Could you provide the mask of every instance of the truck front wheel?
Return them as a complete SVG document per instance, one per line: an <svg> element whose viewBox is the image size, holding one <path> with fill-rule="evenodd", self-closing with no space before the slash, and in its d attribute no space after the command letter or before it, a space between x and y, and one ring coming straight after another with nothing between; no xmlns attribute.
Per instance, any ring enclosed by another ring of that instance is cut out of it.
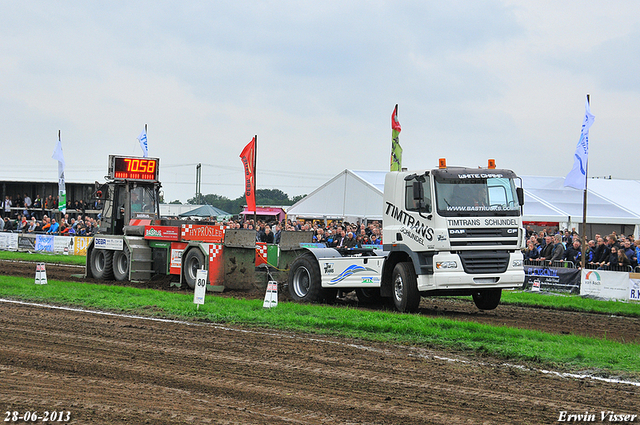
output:
<svg viewBox="0 0 640 425"><path fill-rule="evenodd" d="M477 308L483 310L491 310L496 308L499 304L501 297L502 289L488 289L486 290L478 290L472 294L473 300Z"/></svg>
<svg viewBox="0 0 640 425"><path fill-rule="evenodd" d="M313 255L305 254L295 259L291 266L288 281L288 287L290 295L295 301L312 302L321 302L323 297L323 293L321 285L321 279L319 265Z"/></svg>
<svg viewBox="0 0 640 425"><path fill-rule="evenodd" d="M184 258L183 263L184 279L187 284L191 289L195 288L197 277L197 271L205 266L205 261L204 254L197 248L195 248L190 250Z"/></svg>
<svg viewBox="0 0 640 425"><path fill-rule="evenodd" d="M420 301L420 295L417 288L417 278L411 262L401 262L396 264L393 270L392 279L393 288L392 289L392 296L395 308L401 312L417 312Z"/></svg>
<svg viewBox="0 0 640 425"><path fill-rule="evenodd" d="M129 260L130 256L128 248L127 249L126 245L122 251L115 251L113 255L113 272L114 276L117 281L123 281L128 279L129 275Z"/></svg>
<svg viewBox="0 0 640 425"><path fill-rule="evenodd" d="M99 249L94 248L91 253L90 265L92 274L94 278L101 280L113 280L113 251L109 250Z"/></svg>

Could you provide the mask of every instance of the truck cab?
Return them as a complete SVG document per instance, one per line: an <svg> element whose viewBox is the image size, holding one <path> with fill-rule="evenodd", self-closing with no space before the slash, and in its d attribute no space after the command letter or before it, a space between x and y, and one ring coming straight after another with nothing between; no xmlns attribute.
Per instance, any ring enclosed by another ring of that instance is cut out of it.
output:
<svg viewBox="0 0 640 425"><path fill-rule="evenodd" d="M397 310L409 312L417 310L422 296L472 296L477 307L484 310L496 309L500 301L502 290L521 287L524 281L523 258L521 252L525 236L522 221L523 192L520 179L510 170L495 168L491 159L487 168L446 167L446 161L442 160L438 169L411 171L394 171L386 174L383 198L383 250L366 249L340 250L329 248L307 248L306 253L292 264L289 276L289 292L294 300L311 302L331 299L338 290L345 292L355 290L360 302L371 302L383 298L391 298Z"/></svg>
<svg viewBox="0 0 640 425"><path fill-rule="evenodd" d="M499 301L502 289L520 287L524 280L524 274L521 249L524 245L524 231L521 218L523 201L523 190L516 184L519 179L510 169L449 167L445 166L435 169L410 172L389 172L385 180L383 222L384 251L388 252L383 273L383 282L389 282L382 288L383 294L397 290L390 278L396 265L402 262L408 263L416 281L416 290L423 295L472 295L480 308L486 309L495 308Z"/></svg>

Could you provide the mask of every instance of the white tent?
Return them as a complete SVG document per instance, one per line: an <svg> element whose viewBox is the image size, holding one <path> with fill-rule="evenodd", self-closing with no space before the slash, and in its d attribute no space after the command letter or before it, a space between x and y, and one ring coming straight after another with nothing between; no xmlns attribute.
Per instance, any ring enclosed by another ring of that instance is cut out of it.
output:
<svg viewBox="0 0 640 425"><path fill-rule="evenodd" d="M295 204L287 209L287 213L290 218L339 218L351 221L366 218L372 220L380 220L382 216L385 171L363 171L345 170ZM582 211L583 191L564 186L564 177L522 176L523 186L525 192L524 221L559 223L560 228L578 228L582 221ZM619 225L630 226L637 235L637 227L640 223L640 181L611 179L588 179L587 224Z"/></svg>
<svg viewBox="0 0 640 425"><path fill-rule="evenodd" d="M382 220L382 206L384 183L384 179L387 172L381 171L361 171L345 170L287 209L287 217L292 218L343 219L351 222L364 219L375 220Z"/></svg>

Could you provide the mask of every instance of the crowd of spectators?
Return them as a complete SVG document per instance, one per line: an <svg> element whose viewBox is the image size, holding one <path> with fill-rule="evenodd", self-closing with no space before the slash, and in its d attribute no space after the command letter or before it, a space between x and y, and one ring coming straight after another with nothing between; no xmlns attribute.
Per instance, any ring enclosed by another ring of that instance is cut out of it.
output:
<svg viewBox="0 0 640 425"><path fill-rule="evenodd" d="M524 259L533 264L539 263L546 264L556 264L564 261L573 263L578 269L582 265L582 242L577 232L565 230L561 231L544 229L539 232L533 232L529 226L527 232L527 246L523 253ZM604 236L596 233L593 239L588 240L585 256L585 267L593 269L625 271L639 266L640 252L640 239L635 239L633 235L618 235L613 231L610 235Z"/></svg>
<svg viewBox="0 0 640 425"><path fill-rule="evenodd" d="M335 220L326 224L320 221L305 221L287 220L279 221L247 220L243 222L239 220L229 220L217 223L232 229L256 229L256 240L260 242L279 244L282 230L291 231L307 231L313 233L312 239L314 243L324 243L327 247L342 248L352 248L382 244L382 235L381 224L378 220L370 222L366 225L362 223L351 223Z"/></svg>
<svg viewBox="0 0 640 425"><path fill-rule="evenodd" d="M42 220L37 219L35 215L30 216L19 214L16 220L5 217L0 221L0 231L28 234L45 234L69 236L91 236L95 234L100 224L99 220L97 220L87 215L78 214L74 217L67 213L60 218L59 222L54 218L44 214Z"/></svg>
<svg viewBox="0 0 640 425"><path fill-rule="evenodd" d="M59 197L51 195L44 198L38 195L32 200L30 196L25 193L24 196L14 196L7 195L3 201L0 210L3 219L7 218L15 220L24 215L28 220L33 217L37 220L43 220L46 215L52 216L59 206ZM72 201L68 201L66 206L67 210L72 210L85 216L87 210L102 210L102 204L100 200L88 202L83 200L76 200Z"/></svg>

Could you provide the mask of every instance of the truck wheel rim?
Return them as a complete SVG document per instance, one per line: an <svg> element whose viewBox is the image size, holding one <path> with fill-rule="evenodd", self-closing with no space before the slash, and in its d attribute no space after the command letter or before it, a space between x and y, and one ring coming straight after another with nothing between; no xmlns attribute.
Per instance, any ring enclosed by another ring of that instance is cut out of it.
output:
<svg viewBox="0 0 640 425"><path fill-rule="evenodd" d="M99 251L98 255L96 255L95 265L96 269L98 272L102 272L104 270L105 264L105 258L103 253Z"/></svg>
<svg viewBox="0 0 640 425"><path fill-rule="evenodd" d="M117 265L116 263L113 267L117 267L118 271L120 274L124 274L127 272L127 268L128 266L126 256L122 255L118 257Z"/></svg>
<svg viewBox="0 0 640 425"><path fill-rule="evenodd" d="M310 274L308 270L304 267L299 267L296 271L293 278L293 284L294 290L297 296L302 298L308 294L310 285Z"/></svg>
<svg viewBox="0 0 640 425"><path fill-rule="evenodd" d="M197 258L196 259L195 257L191 259L189 270L190 272L191 278L195 279L197 275L197 272L200 267L200 263Z"/></svg>
<svg viewBox="0 0 640 425"><path fill-rule="evenodd" d="M402 276L398 275L395 280L394 283L394 295L396 299L396 300L401 301L403 297L403 281Z"/></svg>

